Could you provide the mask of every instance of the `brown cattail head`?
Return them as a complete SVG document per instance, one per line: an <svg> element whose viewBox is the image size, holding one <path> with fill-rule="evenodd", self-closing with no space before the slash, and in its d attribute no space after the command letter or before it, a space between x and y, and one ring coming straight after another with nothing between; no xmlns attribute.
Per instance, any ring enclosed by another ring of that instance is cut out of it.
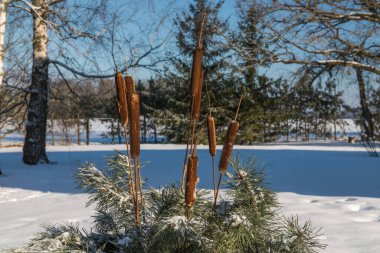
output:
<svg viewBox="0 0 380 253"><path fill-rule="evenodd" d="M133 77L131 76L126 76L124 80L125 80L126 87L126 91L127 101L129 112L129 118L131 113L130 110L130 97L132 93L135 89ZM130 117L129 120L130 122Z"/></svg>
<svg viewBox="0 0 380 253"><path fill-rule="evenodd" d="M126 90L127 98L129 99L130 96L134 90L134 81L132 76L126 76L125 78Z"/></svg>
<svg viewBox="0 0 380 253"><path fill-rule="evenodd" d="M208 119L208 134L209 150L210 154L212 157L216 155L216 133L215 124L215 120L213 116L209 116Z"/></svg>
<svg viewBox="0 0 380 253"><path fill-rule="evenodd" d="M222 174L226 173L230 160L236 136L238 131L239 125L238 121L232 120L229 125L226 138L224 144L222 152L219 163L219 172Z"/></svg>
<svg viewBox="0 0 380 253"><path fill-rule="evenodd" d="M187 173L186 177L185 198L186 205L189 209L190 208L194 205L196 198L196 194L195 190L197 181L198 181L197 175L198 161L198 157L196 156L190 156L188 160Z"/></svg>
<svg viewBox="0 0 380 253"><path fill-rule="evenodd" d="M126 88L124 80L122 74L118 72L116 75L115 80L117 93L118 101L118 111L121 123L121 124L124 128L128 123L128 107L126 93Z"/></svg>
<svg viewBox="0 0 380 253"><path fill-rule="evenodd" d="M199 89L199 82L201 77L202 67L203 48L201 48L197 47L194 51L193 56L193 60L191 78L191 92L192 96L195 96Z"/></svg>
<svg viewBox="0 0 380 253"><path fill-rule="evenodd" d="M203 71L202 71L200 76L198 86L198 90L194 97L193 98L193 102L192 107L193 105L192 113L192 117L195 121L196 120L199 118L200 112L202 95L203 77Z"/></svg>
<svg viewBox="0 0 380 253"><path fill-rule="evenodd" d="M129 99L130 101L130 144L132 157L135 159L139 157L140 153L140 98L138 93L133 91Z"/></svg>

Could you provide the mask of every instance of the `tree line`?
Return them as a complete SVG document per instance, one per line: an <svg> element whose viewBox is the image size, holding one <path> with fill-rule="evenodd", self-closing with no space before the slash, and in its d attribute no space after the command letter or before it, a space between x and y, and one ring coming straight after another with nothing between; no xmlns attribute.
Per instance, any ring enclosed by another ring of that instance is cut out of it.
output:
<svg viewBox="0 0 380 253"><path fill-rule="evenodd" d="M190 6L170 19L176 1L166 1L160 9L147 14L153 18L144 19L131 15L138 12L140 7L134 0L125 3L131 11L126 19L122 14L123 3L106 1L6 0L0 4L0 61L2 84L0 90L0 126L10 131L21 129L25 130L24 163L33 164L48 161L45 150L47 123L56 120L76 125L79 133L82 125L87 133L90 119L97 117L109 118L114 140L122 137L116 113L113 77L117 71L133 73L138 67L148 69L157 73L149 80L141 80L138 86L141 94L144 135L149 127L156 133L164 134L168 142L186 142L188 114L190 69L193 49L202 26L202 16L206 14L205 29L201 38L205 49L203 68L205 84L202 111L203 119L211 112L216 116L217 131L221 131L225 121L232 116L239 98L243 94L240 117L241 127L238 138L239 143L269 142L283 136L288 139L292 136L297 139L324 138L337 138L336 129L340 118L353 105L345 105L342 98L342 90L349 84L356 84L359 100L357 122L361 127L363 140L370 144L379 136L379 97L378 76L380 72L378 52L379 18L379 2L370 0L352 1L255 1L239 0L235 2L234 19L222 18L223 1L193 0ZM288 76L273 77L267 74L266 69L276 67L278 63L291 66ZM166 36L157 36L168 23L172 28L163 32ZM125 33L125 28L132 28ZM149 1L148 6L155 5Z"/></svg>

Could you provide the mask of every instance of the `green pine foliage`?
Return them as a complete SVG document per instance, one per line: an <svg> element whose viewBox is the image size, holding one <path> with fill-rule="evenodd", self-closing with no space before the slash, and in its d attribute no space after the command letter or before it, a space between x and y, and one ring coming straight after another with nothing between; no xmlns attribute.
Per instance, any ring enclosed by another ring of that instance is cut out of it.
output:
<svg viewBox="0 0 380 253"><path fill-rule="evenodd" d="M188 11L180 13L174 18L174 25L176 29L176 48L172 53L170 65L163 72L155 84L159 86L162 93L161 100L164 101L160 106L155 106L160 124L166 126L161 132L167 139L171 143L187 143L189 124L189 116L191 108L190 79L193 56L193 52L198 45L198 40L201 39L204 50L203 61L202 67L204 74L200 122L204 122L209 114L209 103L213 115L216 119L217 133L221 132L226 124L234 114L240 97L237 87L240 86L240 82L235 78L231 68L233 60L231 50L221 43L228 28L228 20L221 20L219 13L224 1L196 0L190 3ZM199 36L203 22L204 14L205 16L203 33L201 38Z"/></svg>
<svg viewBox="0 0 380 253"><path fill-rule="evenodd" d="M96 213L92 230L88 231L81 230L77 224L49 225L45 226L45 230L35 236L27 247L20 249L14 249L10 252L121 252L151 252L178 253L187 252L234 253L249 252L260 253L264 252L281 253L312 253L321 251L325 246L319 242L318 237L320 233L308 222L301 224L296 217L285 218L281 217L275 193L269 190L265 184L265 175L255 159L249 159L245 162L235 157L231 162L233 173L227 173L227 188L223 198L212 212L211 192L204 190L197 190L197 199L192 209L186 208L184 195L179 186L173 184L160 189L152 189L144 191L145 203L142 222L140 227L135 227L133 199L129 191L129 164L127 156L122 153L117 153L109 158L106 171L99 171L93 164L87 163L82 166L77 175L78 185L91 195L87 204L94 206Z"/></svg>

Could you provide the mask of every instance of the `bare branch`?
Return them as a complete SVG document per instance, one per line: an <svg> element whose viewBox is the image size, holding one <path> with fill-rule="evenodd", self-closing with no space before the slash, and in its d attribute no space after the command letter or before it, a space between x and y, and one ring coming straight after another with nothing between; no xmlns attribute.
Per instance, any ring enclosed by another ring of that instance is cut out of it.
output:
<svg viewBox="0 0 380 253"><path fill-rule="evenodd" d="M326 65L329 66L342 66L359 68L373 73L378 74L380 75L380 69L373 66L354 61L336 60L325 60L317 61L299 60L295 60L297 59L289 60L277 59L272 62L275 62L287 64L302 64L316 66Z"/></svg>

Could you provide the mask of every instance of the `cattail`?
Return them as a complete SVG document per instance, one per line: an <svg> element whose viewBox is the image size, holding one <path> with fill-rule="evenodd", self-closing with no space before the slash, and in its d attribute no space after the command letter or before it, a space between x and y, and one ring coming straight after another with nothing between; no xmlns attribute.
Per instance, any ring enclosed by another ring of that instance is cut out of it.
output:
<svg viewBox="0 0 380 253"><path fill-rule="evenodd" d="M115 79L116 86L118 99L118 111L120 118L121 123L124 128L128 123L128 109L126 93L126 88L125 83L123 77L121 73L117 73Z"/></svg>
<svg viewBox="0 0 380 253"><path fill-rule="evenodd" d="M215 124L215 120L213 116L209 116L208 119L208 133L209 151L211 156L215 156L216 154L216 135Z"/></svg>
<svg viewBox="0 0 380 253"><path fill-rule="evenodd" d="M199 118L200 112L202 95L203 77L203 70L200 75L199 81L198 84L198 90L193 99L193 101L192 108L193 106L192 113L192 117L195 121L196 120Z"/></svg>
<svg viewBox="0 0 380 253"><path fill-rule="evenodd" d="M195 202L196 198L195 188L198 179L197 176L198 161L198 157L194 155L194 156L189 157L188 162L186 180L185 197L185 201L188 208L191 208Z"/></svg>
<svg viewBox="0 0 380 253"><path fill-rule="evenodd" d="M129 99L130 99L130 139L131 153L133 158L135 159L139 157L140 153L140 98L138 93L136 92L132 92L132 93Z"/></svg>
<svg viewBox="0 0 380 253"><path fill-rule="evenodd" d="M191 78L191 92L192 96L195 96L199 90L200 81L202 69L202 62L203 52L203 48L198 47L194 50L193 57L192 71Z"/></svg>
<svg viewBox="0 0 380 253"><path fill-rule="evenodd" d="M236 120L232 120L229 125L226 138L224 144L219 164L219 173L224 174L227 170L232 152L234 143L237 133L238 132L239 124Z"/></svg>
<svg viewBox="0 0 380 253"><path fill-rule="evenodd" d="M128 100L130 96L134 90L134 81L132 76L126 76L125 78L126 90L127 98Z"/></svg>

